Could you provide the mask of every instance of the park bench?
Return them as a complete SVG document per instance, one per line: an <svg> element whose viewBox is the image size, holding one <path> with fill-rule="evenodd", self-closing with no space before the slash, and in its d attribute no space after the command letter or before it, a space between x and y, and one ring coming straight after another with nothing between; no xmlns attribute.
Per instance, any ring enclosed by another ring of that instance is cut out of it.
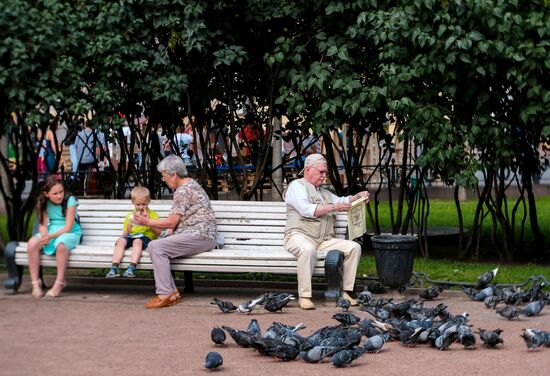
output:
<svg viewBox="0 0 550 376"><path fill-rule="evenodd" d="M298 260L283 248L283 241L286 218L286 205L282 202L230 201L211 201L215 212L218 230L225 240L225 244L222 249L216 249L193 256L173 259L171 265L172 271L183 271L185 291L189 292L193 290L192 272L199 272L296 274ZM81 199L78 211L83 232L82 244L71 250L68 267L81 269L110 268L115 240L121 235L124 215L134 208L129 200ZM341 291L341 271L343 260L341 252L335 250L322 253L315 266L314 275L326 276L327 284L326 299L337 299ZM15 294L21 283L23 266L28 265L26 242L10 242L5 250L6 264L9 276L4 288ZM172 204L171 200L155 200L150 205L162 219L166 217ZM346 214L338 214L335 226L336 236L345 238L347 230ZM152 270L153 266L147 252L144 252L137 269ZM41 266L56 267L55 256L41 255ZM127 250L120 267L127 267L131 250Z"/></svg>

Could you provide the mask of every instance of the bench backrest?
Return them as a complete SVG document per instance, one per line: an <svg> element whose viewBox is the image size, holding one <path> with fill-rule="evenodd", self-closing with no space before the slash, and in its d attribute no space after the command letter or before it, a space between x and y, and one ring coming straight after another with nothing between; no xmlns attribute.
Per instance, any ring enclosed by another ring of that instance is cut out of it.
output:
<svg viewBox="0 0 550 376"><path fill-rule="evenodd" d="M256 250L280 250L283 246L283 241L286 218L286 206L284 202L250 201L223 201L212 201L212 205L215 212L218 230L225 238L225 248L232 248ZM83 240L83 245L106 246L113 247L116 240L121 235L124 217L128 212L133 210L133 206L130 200L79 199L78 211L84 235ZM150 208L156 211L162 219L166 217L172 205L172 200L155 200L150 203ZM339 214L336 221L335 230L337 237L345 238L347 230L347 220L345 214Z"/></svg>

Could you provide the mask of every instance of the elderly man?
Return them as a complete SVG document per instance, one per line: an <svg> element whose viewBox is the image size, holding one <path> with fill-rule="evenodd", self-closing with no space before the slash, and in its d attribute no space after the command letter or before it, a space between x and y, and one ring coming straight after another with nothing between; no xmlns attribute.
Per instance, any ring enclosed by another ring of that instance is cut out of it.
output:
<svg viewBox="0 0 550 376"><path fill-rule="evenodd" d="M285 249L298 258L298 278L299 304L302 309L310 310L316 308L311 299L312 295L311 278L317 257L316 252L335 249L340 251L344 254L343 275L343 290L342 297L349 300L353 306L358 304L347 292L353 291L357 268L361 254L361 246L352 240L336 239L334 231L335 212L346 212L355 200L364 197L368 199L369 195L367 191L363 191L349 197L339 197L321 187L328 173L326 159L320 154L311 154L306 158L304 168L301 172L303 178L295 180L289 185L284 198L287 205L287 219L284 243Z"/></svg>

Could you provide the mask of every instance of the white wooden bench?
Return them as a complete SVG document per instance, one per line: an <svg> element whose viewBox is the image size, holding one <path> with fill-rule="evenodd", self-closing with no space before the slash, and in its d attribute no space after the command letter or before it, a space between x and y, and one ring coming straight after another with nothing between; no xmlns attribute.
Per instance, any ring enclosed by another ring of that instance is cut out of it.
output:
<svg viewBox="0 0 550 376"><path fill-rule="evenodd" d="M297 259L283 248L283 241L286 218L286 208L284 202L228 201L211 201L215 212L218 230L225 237L225 246L221 249L216 249L193 256L172 259L172 271L184 271L185 291L192 291L192 272L211 272L244 273L254 272L282 274L296 274ZM83 231L83 243L70 252L68 268L109 268L116 239L121 235L124 215L134 208L129 200L81 199L78 211ZM336 250L322 254L315 266L314 275L326 275L328 288L325 294L327 299L337 299L341 289L341 271L343 259L341 253ZM26 242L10 242L6 248L5 255L9 277L4 286L14 294L21 284L23 266L28 265ZM155 200L149 206L157 212L161 218L166 217L172 203L170 200ZM335 228L337 237L345 238L347 227L346 214L338 214ZM144 252L137 269L153 270L148 253ZM41 266L56 267L55 256L41 255ZM130 258L130 250L127 250L121 264L123 268L127 266Z"/></svg>

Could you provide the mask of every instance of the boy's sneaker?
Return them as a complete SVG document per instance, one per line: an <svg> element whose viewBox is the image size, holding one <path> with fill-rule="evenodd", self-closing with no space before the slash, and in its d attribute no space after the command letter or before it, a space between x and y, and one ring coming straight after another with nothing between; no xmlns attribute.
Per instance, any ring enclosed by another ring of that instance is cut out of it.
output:
<svg viewBox="0 0 550 376"><path fill-rule="evenodd" d="M136 272L134 267L133 266L129 266L125 272L124 271L123 277L134 278L136 276Z"/></svg>
<svg viewBox="0 0 550 376"><path fill-rule="evenodd" d="M111 267L105 276L107 278L111 278L120 277L120 274L118 268L112 267Z"/></svg>

